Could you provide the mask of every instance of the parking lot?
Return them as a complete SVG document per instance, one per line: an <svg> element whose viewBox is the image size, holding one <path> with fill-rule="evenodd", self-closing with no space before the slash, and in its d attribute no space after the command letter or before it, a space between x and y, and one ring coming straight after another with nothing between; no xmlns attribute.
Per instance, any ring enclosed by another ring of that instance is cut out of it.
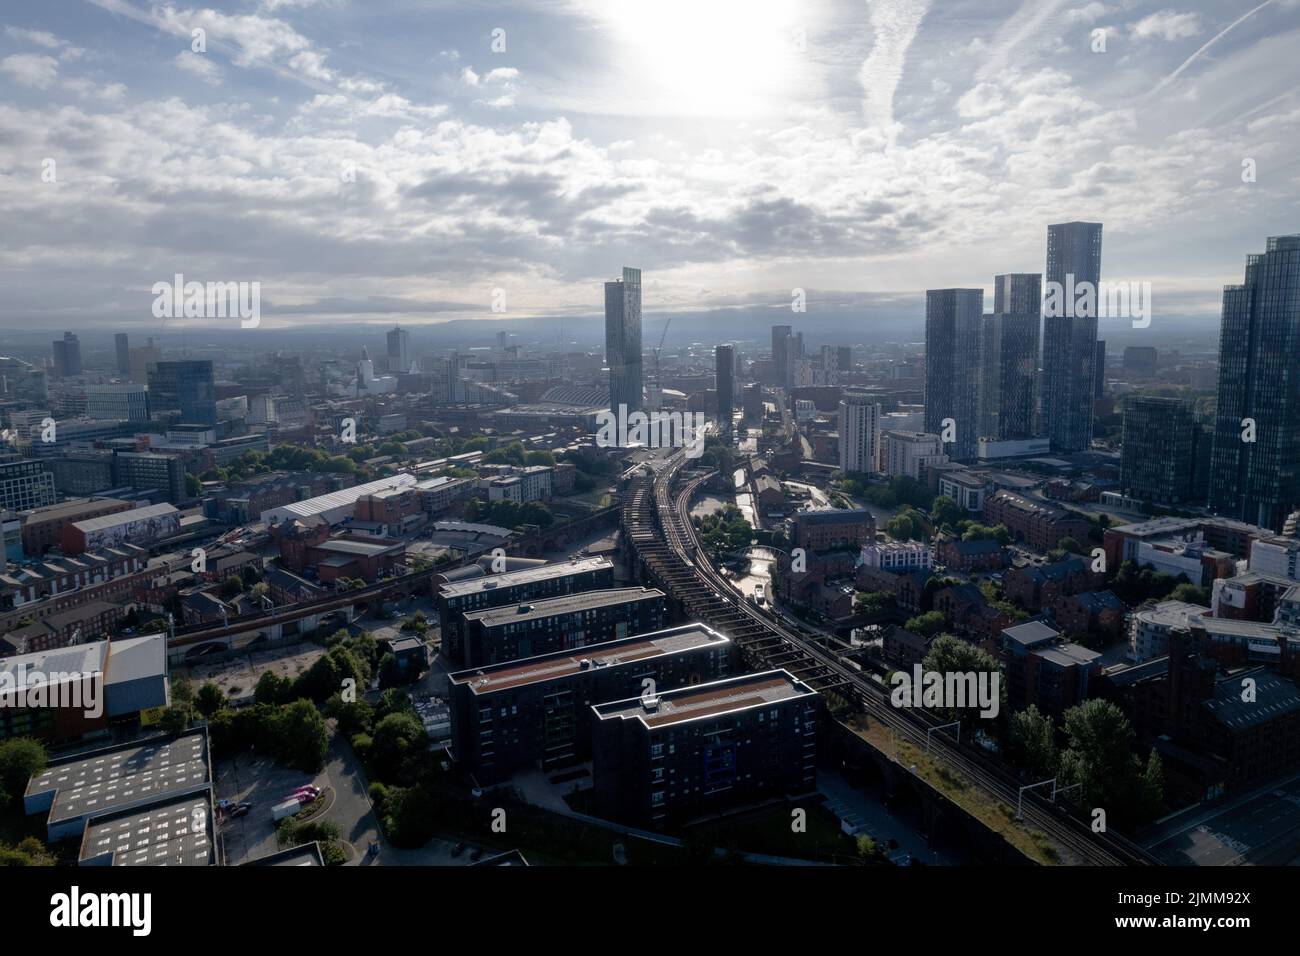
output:
<svg viewBox="0 0 1300 956"><path fill-rule="evenodd" d="M313 784L323 789L330 785L329 774L324 772L314 776L280 766L267 756L255 754L241 754L217 762L217 797L235 802L246 801L252 804L250 811L243 816L218 825L217 834L223 845L227 865L238 865L274 852L278 849L275 826L271 813L272 807L280 803L297 788L307 784Z"/></svg>

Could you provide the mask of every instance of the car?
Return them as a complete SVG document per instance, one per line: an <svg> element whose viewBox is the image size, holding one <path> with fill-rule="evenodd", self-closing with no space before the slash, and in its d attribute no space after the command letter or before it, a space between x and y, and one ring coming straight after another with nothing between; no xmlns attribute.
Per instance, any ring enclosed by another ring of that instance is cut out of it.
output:
<svg viewBox="0 0 1300 956"><path fill-rule="evenodd" d="M247 815L251 809L251 803L247 802L241 802L232 806L228 811L228 816L232 818L237 818Z"/></svg>
<svg viewBox="0 0 1300 956"><path fill-rule="evenodd" d="M450 855L454 858L461 856L465 851L467 847L464 843L456 843L450 851Z"/></svg>

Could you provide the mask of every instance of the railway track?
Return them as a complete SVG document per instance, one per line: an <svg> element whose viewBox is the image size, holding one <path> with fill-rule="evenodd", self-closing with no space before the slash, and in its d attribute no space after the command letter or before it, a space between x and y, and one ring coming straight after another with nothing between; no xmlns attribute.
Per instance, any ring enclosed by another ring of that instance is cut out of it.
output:
<svg viewBox="0 0 1300 956"><path fill-rule="evenodd" d="M710 563L700 548L688 514L691 498L710 474L692 476L673 494L673 485L687 459L678 453L659 474L635 479L624 498L623 525L627 541L656 583L680 601L687 613L725 632L737 643L747 660L756 667L783 668L818 691L837 694L852 707L890 729L898 738L925 749L929 737L929 752L1007 806L1017 806L1020 781L976 746L959 745L939 733L927 735L940 722L932 714L892 707L885 688L846 663L814 637L794 631L747 604ZM1083 822L1031 791L1023 801L1022 818L1082 864L1108 866L1145 865L1155 862L1141 848L1115 833L1095 834Z"/></svg>

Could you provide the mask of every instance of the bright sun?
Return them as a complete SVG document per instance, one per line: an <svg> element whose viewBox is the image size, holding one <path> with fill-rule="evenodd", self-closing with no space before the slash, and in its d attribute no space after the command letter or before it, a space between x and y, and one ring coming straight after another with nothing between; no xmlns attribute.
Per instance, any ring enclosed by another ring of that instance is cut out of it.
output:
<svg viewBox="0 0 1300 956"><path fill-rule="evenodd" d="M608 0L598 4L598 16L606 22L615 45L609 58L636 103L651 112L705 115L752 115L764 113L777 101L789 95L792 78L807 50L807 26L802 20L797 0Z"/></svg>

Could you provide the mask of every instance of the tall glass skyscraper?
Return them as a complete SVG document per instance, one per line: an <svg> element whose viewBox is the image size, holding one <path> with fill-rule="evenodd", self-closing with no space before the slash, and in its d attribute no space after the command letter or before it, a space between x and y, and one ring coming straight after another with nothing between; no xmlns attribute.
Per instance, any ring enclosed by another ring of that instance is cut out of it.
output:
<svg viewBox="0 0 1300 956"><path fill-rule="evenodd" d="M1065 290L1063 315L1044 314L1042 402L1043 422L1053 450L1059 453L1070 453L1088 449L1092 440L1097 331L1096 294L1100 280L1102 223L1068 222L1049 225L1045 280L1050 287L1054 283ZM1092 314L1076 314L1070 290L1080 288L1085 283L1091 283L1094 289Z"/></svg>
<svg viewBox="0 0 1300 956"><path fill-rule="evenodd" d="M925 430L933 434L944 435L943 419L952 418L955 425L955 443L945 444L944 450L953 460L970 459L976 454L979 428L979 384L981 376L981 341L983 302L983 289L952 289L927 290L926 322Z"/></svg>
<svg viewBox="0 0 1300 956"><path fill-rule="evenodd" d="M994 312L982 317L981 344L980 419L979 436L1000 440L1021 440L1033 437L1041 299L1041 274L1006 274L995 276Z"/></svg>
<svg viewBox="0 0 1300 956"><path fill-rule="evenodd" d="M611 410L617 413L621 404L630 412L642 409L642 305L640 269L623 267L621 279L605 283L605 359L610 373L610 398Z"/></svg>
<svg viewBox="0 0 1300 956"><path fill-rule="evenodd" d="M386 341L387 345L388 371L392 374L404 374L411 371L412 360L410 350L409 331L403 329L398 326L387 332Z"/></svg>
<svg viewBox="0 0 1300 956"><path fill-rule="evenodd" d="M1223 294L1217 406L1210 475L1210 507L1218 513L1280 531L1289 512L1300 505L1300 235L1268 237L1265 253L1248 255L1243 285L1226 286Z"/></svg>
<svg viewBox="0 0 1300 956"><path fill-rule="evenodd" d="M151 410L179 410L181 423L211 425L217 424L213 363L208 360L159 361L149 370L149 397Z"/></svg>
<svg viewBox="0 0 1300 956"><path fill-rule="evenodd" d="M732 425L732 418L735 407L734 385L735 379L735 353L733 345L720 345L715 348L715 388L717 399L719 425L726 435L730 436Z"/></svg>

